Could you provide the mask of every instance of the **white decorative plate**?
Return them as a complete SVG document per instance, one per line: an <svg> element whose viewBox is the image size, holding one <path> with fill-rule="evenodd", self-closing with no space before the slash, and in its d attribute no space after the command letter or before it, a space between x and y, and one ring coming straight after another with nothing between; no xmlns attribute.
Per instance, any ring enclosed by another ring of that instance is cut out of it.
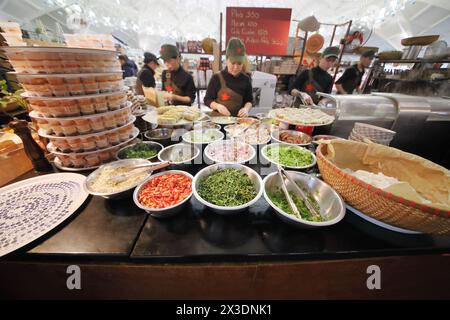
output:
<svg viewBox="0 0 450 320"><path fill-rule="evenodd" d="M40 176L28 179L0 188L0 257L26 245L44 235L56 227L70 216L81 206L88 196L88 194L83 187L85 176L73 173L54 173Z"/></svg>

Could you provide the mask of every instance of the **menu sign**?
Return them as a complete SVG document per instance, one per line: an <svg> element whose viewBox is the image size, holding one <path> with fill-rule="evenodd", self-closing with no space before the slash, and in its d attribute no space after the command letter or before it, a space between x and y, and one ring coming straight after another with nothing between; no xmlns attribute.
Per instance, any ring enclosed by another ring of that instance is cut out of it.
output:
<svg viewBox="0 0 450 320"><path fill-rule="evenodd" d="M227 7L226 12L226 38L227 42L232 37L238 37L245 43L246 47L247 53L253 55L285 55L287 50L291 16L291 9L271 8L235 7Z"/></svg>

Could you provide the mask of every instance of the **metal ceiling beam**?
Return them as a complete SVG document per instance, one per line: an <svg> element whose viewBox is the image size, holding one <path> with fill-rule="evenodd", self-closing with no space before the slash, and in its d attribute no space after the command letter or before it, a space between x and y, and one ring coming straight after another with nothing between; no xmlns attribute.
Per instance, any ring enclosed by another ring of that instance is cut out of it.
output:
<svg viewBox="0 0 450 320"><path fill-rule="evenodd" d="M392 41L390 37L385 34L379 29L375 29L374 32L376 34L382 38L385 41L389 44L394 48L397 49L401 49L402 46L401 46L400 42Z"/></svg>
<svg viewBox="0 0 450 320"><path fill-rule="evenodd" d="M33 3L28 0L25 0L26 3L37 11L39 14L35 16L27 21L25 22L30 22L33 20L46 15L48 16L57 22L67 27L66 21L63 21L61 20L57 17L52 14L52 12L53 12L60 9L61 8L50 8L46 10L42 11L42 8L38 7L37 5ZM76 1L72 1L71 4L67 5L69 6L75 2Z"/></svg>
<svg viewBox="0 0 450 320"><path fill-rule="evenodd" d="M448 19L449 19L450 15L448 15L446 16L432 24L427 26L425 29L419 32L419 35L423 35L424 34L429 30L430 30L441 23ZM448 29L447 32L448 34Z"/></svg>
<svg viewBox="0 0 450 320"><path fill-rule="evenodd" d="M425 7L420 10L417 11L414 15L409 18L412 21L418 17L432 7L433 6L429 4L428 3Z"/></svg>

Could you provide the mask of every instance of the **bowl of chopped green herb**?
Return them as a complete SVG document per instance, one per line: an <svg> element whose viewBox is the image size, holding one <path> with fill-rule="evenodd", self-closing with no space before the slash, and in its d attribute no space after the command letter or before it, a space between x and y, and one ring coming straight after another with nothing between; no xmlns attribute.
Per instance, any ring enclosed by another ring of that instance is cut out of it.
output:
<svg viewBox="0 0 450 320"><path fill-rule="evenodd" d="M157 157L158 153L164 148L160 143L149 141L144 141L146 142L141 142L127 146L119 150L116 157L118 160L129 159L145 159L150 160Z"/></svg>
<svg viewBox="0 0 450 320"><path fill-rule="evenodd" d="M282 220L292 225L303 228L314 228L334 225L343 219L346 211L344 202L341 196L329 185L316 177L303 173L295 171L287 171L292 180L303 190L309 199L320 214L320 216L315 215L309 211L301 197L295 192L295 188L287 178L285 181L287 189L301 216L298 216L291 210L286 197L282 189L281 180L277 172L272 173L265 177L263 181L264 197L269 204L274 210L277 216Z"/></svg>
<svg viewBox="0 0 450 320"><path fill-rule="evenodd" d="M280 165L287 168L294 169L306 169L312 167L316 164L316 158L314 154L310 151L302 147L298 146L281 144L277 143L273 143L263 147L261 151L263 158L267 161L272 163L276 165Z"/></svg>
<svg viewBox="0 0 450 320"><path fill-rule="evenodd" d="M203 169L195 175L193 183L193 192L196 199L201 203L216 213L227 215L234 214L245 211L261 197L263 192L262 184L262 180L258 173L249 167L239 164L214 164Z"/></svg>

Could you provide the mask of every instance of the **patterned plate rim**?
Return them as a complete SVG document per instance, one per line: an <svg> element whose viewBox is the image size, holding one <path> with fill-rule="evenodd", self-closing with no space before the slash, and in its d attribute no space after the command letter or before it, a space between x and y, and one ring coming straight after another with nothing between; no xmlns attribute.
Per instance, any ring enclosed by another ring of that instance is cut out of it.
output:
<svg viewBox="0 0 450 320"><path fill-rule="evenodd" d="M23 180L0 188L0 195L4 193L12 191L23 186L30 186L44 182L47 183L52 182L56 180L60 182L66 182L69 180L74 181L79 183L81 187L80 190L73 199L73 203L69 206L68 212L56 225L52 225L51 228L36 235L27 240L26 243L21 243L11 246L6 249L0 249L0 257L5 255L25 246L46 234L58 226L78 210L88 197L89 195L84 189L83 187L86 177L80 174L74 173L54 173L52 174L47 174Z"/></svg>

